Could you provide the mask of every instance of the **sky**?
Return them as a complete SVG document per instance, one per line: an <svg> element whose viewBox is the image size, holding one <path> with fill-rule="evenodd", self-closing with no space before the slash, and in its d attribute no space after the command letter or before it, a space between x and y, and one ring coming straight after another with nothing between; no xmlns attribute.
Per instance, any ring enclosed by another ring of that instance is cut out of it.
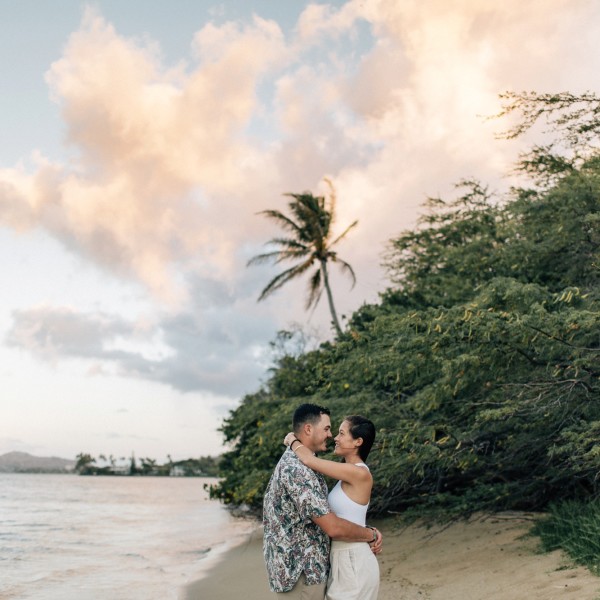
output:
<svg viewBox="0 0 600 600"><path fill-rule="evenodd" d="M301 327L317 341L332 338L330 319L324 298L314 311L304 311L307 281L295 281L258 304L259 292L279 270L274 266L245 266L280 230L258 212L267 209L287 210L288 192L326 194L325 177L332 181L337 195L336 232L358 219L358 225L338 247L339 255L354 267L358 284L332 272L333 294L340 313L347 316L366 302L375 302L389 284L380 262L388 240L415 226L427 196L454 197L458 180L475 177L501 193L511 184L510 169L529 140L498 140L510 123L486 118L501 110L499 95L505 91L600 92L600 4L592 0L407 0L294 1L116 0L47 2L0 0L0 255L0 452L21 451L41 456L75 457L79 453L178 459L221 453L225 448L219 426L245 395L258 390L274 360L270 343L278 331Z"/></svg>

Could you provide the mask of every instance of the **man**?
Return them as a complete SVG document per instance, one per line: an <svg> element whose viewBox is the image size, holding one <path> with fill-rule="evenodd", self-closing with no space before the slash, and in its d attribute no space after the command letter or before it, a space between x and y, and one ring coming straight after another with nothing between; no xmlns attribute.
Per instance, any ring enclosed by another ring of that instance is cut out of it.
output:
<svg viewBox="0 0 600 600"><path fill-rule="evenodd" d="M263 548L270 588L273 592L286 594L286 600L297 598L304 600L324 600L328 574L330 538L337 540L371 543L373 552L378 553L381 548L381 534L374 528L360 526L338 517L331 511L327 499L328 491L323 477L304 465L289 447L283 454L274 471L265 494L263 510L264 538ZM314 453L325 451L328 439L332 437L329 409L313 404L302 404L296 410L293 417L293 430L298 440Z"/></svg>

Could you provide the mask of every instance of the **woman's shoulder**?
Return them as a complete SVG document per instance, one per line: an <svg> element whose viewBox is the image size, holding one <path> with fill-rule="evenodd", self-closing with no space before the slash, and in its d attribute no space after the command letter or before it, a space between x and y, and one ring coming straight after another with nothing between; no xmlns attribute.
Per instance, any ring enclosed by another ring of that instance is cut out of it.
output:
<svg viewBox="0 0 600 600"><path fill-rule="evenodd" d="M364 463L353 463L351 467L354 467L353 477L352 478L356 481L367 481L372 480L372 475L368 466Z"/></svg>

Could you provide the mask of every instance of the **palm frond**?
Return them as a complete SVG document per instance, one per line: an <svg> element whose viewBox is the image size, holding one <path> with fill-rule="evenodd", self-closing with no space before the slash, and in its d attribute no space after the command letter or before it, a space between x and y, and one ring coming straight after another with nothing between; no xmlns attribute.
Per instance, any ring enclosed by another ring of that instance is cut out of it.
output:
<svg viewBox="0 0 600 600"><path fill-rule="evenodd" d="M258 213L266 216L266 217L276 221L284 228L290 230L300 235L302 231L302 227L284 214L277 210L272 210L268 209Z"/></svg>
<svg viewBox="0 0 600 600"><path fill-rule="evenodd" d="M272 252L264 253L253 257L247 261L246 266L261 264L276 259L279 255L281 251L274 251Z"/></svg>
<svg viewBox="0 0 600 600"><path fill-rule="evenodd" d="M321 272L320 268L315 271L314 275L310 278L309 283L309 294L306 302L304 307L308 310L312 306L316 306L318 303L322 294L323 288L321 280Z"/></svg>
<svg viewBox="0 0 600 600"><path fill-rule="evenodd" d="M331 241L330 247L335 245L338 242L345 237L348 232L358 224L358 220L355 220L354 222L345 229L343 233L338 236L332 243Z"/></svg>
<svg viewBox="0 0 600 600"><path fill-rule="evenodd" d="M267 286L262 291L258 299L260 301L267 297L269 295L277 290L290 280L302 275L306 270L310 268L313 263L312 259L310 260L290 268L284 271L271 280Z"/></svg>
<svg viewBox="0 0 600 600"><path fill-rule="evenodd" d="M299 250L276 250L276 251L260 254L248 260L247 266L263 264L267 262L272 262L272 264L279 264L285 261L296 260L305 258L309 251ZM314 262L315 258L311 255L310 262Z"/></svg>
<svg viewBox="0 0 600 600"><path fill-rule="evenodd" d="M274 238L266 243L269 244L278 245L292 249L303 250L307 252L311 250L308 245L302 242L288 238Z"/></svg>
<svg viewBox="0 0 600 600"><path fill-rule="evenodd" d="M271 260L276 264L286 260L291 260L304 257L312 250L302 243L290 238L274 238L264 245L280 246L283 248L263 253L252 258L247 261L247 266L258 264L262 264Z"/></svg>
<svg viewBox="0 0 600 600"><path fill-rule="evenodd" d="M336 257L332 260L341 267L342 272L349 274L352 280L352 289L356 283L356 276L354 271L350 264L343 260Z"/></svg>
<svg viewBox="0 0 600 600"><path fill-rule="evenodd" d="M280 257L275 260L275 265L285 261L304 259L308 260L312 263L316 260L312 254L307 251L293 250L286 250L280 252Z"/></svg>

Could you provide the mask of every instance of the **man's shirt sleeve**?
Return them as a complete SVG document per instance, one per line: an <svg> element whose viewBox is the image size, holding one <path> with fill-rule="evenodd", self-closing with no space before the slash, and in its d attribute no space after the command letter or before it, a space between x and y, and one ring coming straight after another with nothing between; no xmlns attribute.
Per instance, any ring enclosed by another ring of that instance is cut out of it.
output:
<svg viewBox="0 0 600 600"><path fill-rule="evenodd" d="M289 466L285 471L285 485L293 502L294 502L302 519L308 520L328 514L331 510L328 503L326 487L317 474L313 471L300 463L299 465Z"/></svg>

